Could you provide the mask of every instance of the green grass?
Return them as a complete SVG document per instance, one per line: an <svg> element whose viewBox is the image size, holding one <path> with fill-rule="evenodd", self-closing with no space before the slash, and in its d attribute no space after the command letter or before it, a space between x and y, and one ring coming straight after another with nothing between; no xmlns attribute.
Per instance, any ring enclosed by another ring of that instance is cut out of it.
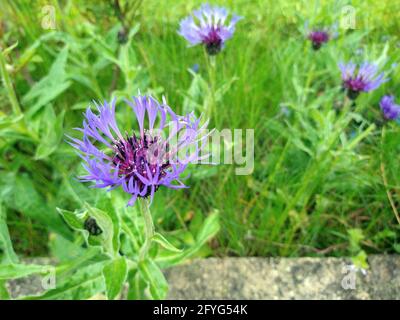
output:
<svg viewBox="0 0 400 320"><path fill-rule="evenodd" d="M215 209L221 213L221 231L210 245L212 255L259 256L285 256L356 255L361 249L368 253L398 252L400 245L399 226L387 196L388 189L397 207L400 194L399 157L400 125L387 124L386 135L382 140L378 102L381 96L390 92L400 97L398 67L390 75L391 81L372 93L359 96L356 109L336 111L334 106L342 106L345 100L340 88L340 74L336 64L341 60L377 60L388 45L386 69L400 60L398 31L400 5L393 1L351 1L357 12L356 29L351 31L340 30L339 37L315 53L300 31L307 19L314 24L330 25L339 19L341 7L350 2L342 1L335 7L328 1L242 1L211 1L227 7L245 18L237 24L236 33L216 60L216 85L230 84L228 90L216 103L210 127L255 129L255 167L252 175L238 176L231 165L219 165L215 169L191 167L192 176L187 182L192 188L182 191L158 190L152 207L157 229L173 237L184 238L198 228L202 219ZM30 228L60 233L67 238L72 236L57 215L55 206L72 209L79 205L71 190L90 203L98 203L105 191L94 191L75 182L72 178L80 173L79 159L61 137L64 133L76 135L71 128L81 125L81 113L91 100L134 95L137 91L153 93L158 99L165 95L170 105L178 112L206 103L207 92L198 87L198 96L190 98L193 77L187 70L195 64L199 64L199 74L209 83L206 57L201 47L188 48L185 40L177 34L178 21L199 5L201 1L147 1L132 13L131 28L139 28L128 46L120 46L116 40L120 25L109 2L94 5L81 1L55 1L57 27L55 31L43 30L40 25L42 1L33 6L26 1L5 1L0 5L2 50L18 41L18 45L5 59L13 69L10 75L24 118L11 128L0 128L0 201L6 203L9 223L28 248L32 245L24 223L18 223L20 214L37 226ZM5 86L0 88L0 116L12 115L15 108L11 90ZM118 119L128 127L134 120L128 109L118 109ZM381 166L383 160L388 186L383 185ZM40 238L43 243L36 251L42 255L48 236ZM286 117L281 111L283 105L291 112ZM31 249L21 248L20 252L34 254ZM60 123L58 130L51 128L49 124Z"/></svg>

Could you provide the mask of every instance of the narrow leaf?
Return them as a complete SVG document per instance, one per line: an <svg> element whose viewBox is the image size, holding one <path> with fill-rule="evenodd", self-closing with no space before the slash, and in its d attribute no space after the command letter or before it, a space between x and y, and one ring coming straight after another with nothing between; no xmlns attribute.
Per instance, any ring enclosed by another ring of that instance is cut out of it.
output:
<svg viewBox="0 0 400 320"><path fill-rule="evenodd" d="M162 272L155 262L148 259L139 263L139 271L144 280L148 283L149 289L153 299L165 299L167 295L168 289L168 284Z"/></svg>
<svg viewBox="0 0 400 320"><path fill-rule="evenodd" d="M6 213L4 208L0 202L0 247L4 252L4 259L6 263L16 263L18 262L18 258L13 249L12 243L10 237L6 221Z"/></svg>
<svg viewBox="0 0 400 320"><path fill-rule="evenodd" d="M46 273L52 270L55 270L53 266L42 265L28 264L27 265L23 264L2 264L4 265L0 265L0 280L16 279L28 276L32 274L39 273Z"/></svg>
<svg viewBox="0 0 400 320"><path fill-rule="evenodd" d="M119 258L115 259L105 266L103 270L103 275L105 280L106 292L107 296L109 300L114 300L122 290L124 284L127 277L128 270L127 263L124 257Z"/></svg>
<svg viewBox="0 0 400 320"><path fill-rule="evenodd" d="M152 240L156 242L166 249L173 252L182 252L182 250L177 248L166 239L165 237L158 233L155 233L152 239Z"/></svg>

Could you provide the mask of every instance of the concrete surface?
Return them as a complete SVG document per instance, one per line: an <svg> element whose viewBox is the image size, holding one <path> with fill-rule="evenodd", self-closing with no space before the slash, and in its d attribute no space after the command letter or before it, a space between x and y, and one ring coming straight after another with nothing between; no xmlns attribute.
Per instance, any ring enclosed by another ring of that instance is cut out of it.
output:
<svg viewBox="0 0 400 320"><path fill-rule="evenodd" d="M351 265L348 259L340 258L214 258L193 261L164 271L170 285L168 299L400 299L400 255L375 255L368 258L370 267L366 274L349 266ZM14 297L15 296L37 293L40 286L40 280L36 278L28 278L10 282L9 287ZM48 261L42 259L42 263L48 263Z"/></svg>
<svg viewBox="0 0 400 320"><path fill-rule="evenodd" d="M229 258L219 259L213 258L195 261L187 265L179 266L165 272L170 284L169 298L174 299L400 299L400 256L389 256L378 255L369 257L370 268L365 275L359 270L351 269L349 260L341 258Z"/></svg>

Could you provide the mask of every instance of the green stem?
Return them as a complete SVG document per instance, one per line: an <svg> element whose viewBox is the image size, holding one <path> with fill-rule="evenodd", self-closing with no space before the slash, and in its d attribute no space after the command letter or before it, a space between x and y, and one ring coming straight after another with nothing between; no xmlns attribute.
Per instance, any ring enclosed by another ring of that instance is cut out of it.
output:
<svg viewBox="0 0 400 320"><path fill-rule="evenodd" d="M145 241L143 246L140 252L139 259L139 261L143 261L146 257L150 248L153 236L155 231L154 228L153 220L149 208L149 201L146 199L141 199L139 202L140 211L143 216L145 225Z"/></svg>
<svg viewBox="0 0 400 320"><path fill-rule="evenodd" d="M126 222L122 219L121 224L122 228L128 236L132 242L133 247L134 245L135 250L139 250L139 246L138 242L136 238L133 234Z"/></svg>
<svg viewBox="0 0 400 320"><path fill-rule="evenodd" d="M204 48L206 62L209 81L210 90L211 96L211 100L206 111L206 114L207 118L211 118L214 112L215 108L215 104L216 78L216 57L212 55L211 56L207 54L206 50Z"/></svg>
<svg viewBox="0 0 400 320"><path fill-rule="evenodd" d="M23 114L15 92L10 76L6 68L6 61L3 53L0 49L0 73L4 83L5 88L11 104L13 112L16 117L24 115ZM21 132L32 138L37 143L39 139L34 131L28 129L25 119L23 119L23 122L18 124L18 127Z"/></svg>
<svg viewBox="0 0 400 320"><path fill-rule="evenodd" d="M21 109L14 90L9 74L7 71L5 58L3 54L0 49L0 70L4 83L8 96L10 100L13 111L15 115L15 116L19 116L22 114Z"/></svg>

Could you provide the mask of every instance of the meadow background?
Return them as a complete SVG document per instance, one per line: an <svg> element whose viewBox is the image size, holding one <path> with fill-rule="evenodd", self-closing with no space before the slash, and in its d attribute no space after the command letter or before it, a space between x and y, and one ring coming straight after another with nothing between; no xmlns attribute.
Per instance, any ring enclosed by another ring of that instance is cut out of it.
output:
<svg viewBox="0 0 400 320"><path fill-rule="evenodd" d="M219 211L221 231L196 254L201 256L353 256L364 267L368 253L400 253L400 229L394 211L400 198L399 153L400 126L396 123L388 123L383 138L379 100L384 94L393 93L399 98L400 69L392 69L390 80L373 93L360 95L356 107L344 114L341 107L345 100L337 63L342 60L386 62L384 69L389 70L394 63L400 62L400 1L346 1L237 0L209 2L223 6L245 18L237 24L236 33L216 59L216 103L209 127L255 129L255 164L253 174L244 176L235 175L234 166L192 167L187 190L173 191L161 188L154 199L152 210L157 230L178 245L192 244L206 217ZM120 1L122 18L112 1L2 1L0 7L1 70L4 80L0 89L0 253L11 243L18 256L51 256L61 260L69 258L74 250L74 235L57 212L56 207L75 211L84 202L105 210L110 196L103 190L90 189L74 179L82 172L79 159L65 140L65 134L78 136L72 129L81 125L82 113L92 100L119 99L141 93L150 93L160 100L164 94L170 106L178 113L194 110L199 115L210 100L206 55L200 46L188 48L185 40L177 34L179 21L203 3L195 0L141 1ZM352 30L339 29L338 37L318 51L313 51L303 32L304 24L329 26L339 22L344 5L352 5L356 10L356 28ZM47 4L55 8L56 30L45 30L42 25L45 14L42 10ZM121 104L117 111L119 121L128 127L134 120L131 112ZM388 192L393 200L393 207L388 201ZM124 26L126 34L120 32Z"/></svg>

